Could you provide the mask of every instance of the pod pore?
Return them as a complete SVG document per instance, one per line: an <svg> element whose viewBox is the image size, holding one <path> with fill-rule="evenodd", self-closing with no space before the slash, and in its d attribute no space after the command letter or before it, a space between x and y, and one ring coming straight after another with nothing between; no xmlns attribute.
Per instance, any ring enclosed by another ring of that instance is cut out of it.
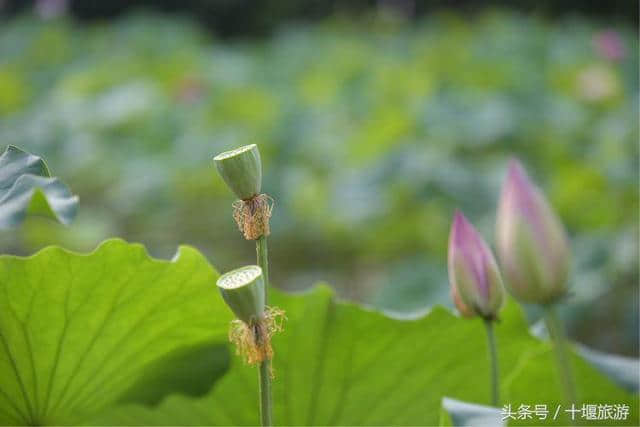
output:
<svg viewBox="0 0 640 427"><path fill-rule="evenodd" d="M260 194L250 199L244 200L238 200L233 203L234 212L233 217L239 229L247 240L256 240L262 236L268 236L270 233L269 221L271 217L273 206L273 199L269 196L265 194Z"/></svg>
<svg viewBox="0 0 640 427"><path fill-rule="evenodd" d="M283 330L283 325L286 318L284 311L276 307L267 307L264 316L260 319L246 323L238 319L232 320L229 332L229 339L236 347L236 353L244 358L246 363L253 365L273 358L273 350L271 344L271 338L274 334Z"/></svg>

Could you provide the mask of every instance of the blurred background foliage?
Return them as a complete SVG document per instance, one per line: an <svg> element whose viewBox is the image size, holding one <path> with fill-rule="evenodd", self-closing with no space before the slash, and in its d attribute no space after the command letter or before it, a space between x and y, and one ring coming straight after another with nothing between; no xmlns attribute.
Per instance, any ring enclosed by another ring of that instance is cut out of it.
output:
<svg viewBox="0 0 640 427"><path fill-rule="evenodd" d="M638 34L632 23L617 19L627 2L612 2L609 15L587 8L584 16L569 13L553 19L507 9L486 9L463 14L451 11L430 12L419 2L384 2L363 14L336 13L311 23L287 21L276 15L265 24L247 23L247 30L208 31L187 15L168 15L146 10L105 12L101 19L79 21L69 13L84 17L75 2L47 0L23 9L5 1L5 17L0 23L0 141L39 153L81 199L77 221L69 227L31 218L21 230L1 233L1 251L25 255L53 242L77 250L93 249L105 237L119 236L146 244L155 256L171 257L180 242L200 248L221 272L253 261L253 244L242 240L231 218L232 195L213 170L212 155L245 143L259 143L266 175L263 187L276 200L270 245L274 284L285 289L302 289L321 279L332 283L342 296L393 310L415 311L440 302L450 306L446 270L447 239L453 210L459 206L492 242L497 196L508 158L518 155L547 194L567 226L573 245L572 295L564 311L573 337L598 349L638 356Z"/></svg>
<svg viewBox="0 0 640 427"><path fill-rule="evenodd" d="M638 24L638 7L636 3L625 0L592 1L576 0L538 0L534 2L527 0L108 0L2 0L3 7L0 12L9 15L21 13L34 7L46 15L56 14L61 9L76 18L86 21L110 19L125 15L133 9L139 8L175 14L180 13L200 23L209 30L222 37L248 36L263 36L278 30L282 24L292 20L307 23L331 17L336 14L359 15L378 11L389 12L410 19L418 19L439 9L453 9L462 13L473 13L489 7L508 7L529 14L554 17L576 14L603 19L621 19Z"/></svg>

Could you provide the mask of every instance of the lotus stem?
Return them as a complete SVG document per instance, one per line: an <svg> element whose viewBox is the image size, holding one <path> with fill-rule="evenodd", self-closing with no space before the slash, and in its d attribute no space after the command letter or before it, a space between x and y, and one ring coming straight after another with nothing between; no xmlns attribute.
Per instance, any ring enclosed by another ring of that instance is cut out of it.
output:
<svg viewBox="0 0 640 427"><path fill-rule="evenodd" d="M558 317L554 305L548 305L544 307L545 309L545 321L550 336L554 351L558 371L562 385L566 403L570 404L576 402L576 395L574 381L568 354L567 350L566 339L563 327Z"/></svg>
<svg viewBox="0 0 640 427"><path fill-rule="evenodd" d="M493 320L489 319L485 319L484 321L487 333L487 344L490 362L491 388L491 402L492 406L497 407L499 403L499 381L498 358L496 348L496 342L495 338Z"/></svg>
<svg viewBox="0 0 640 427"><path fill-rule="evenodd" d="M261 417L261 422L262 426L272 426L272 410L271 387L271 359L266 359L260 363L259 372L260 411ZM265 301L267 301L268 290L267 290L269 281L268 276L268 256L267 237L263 235L256 240L257 263L262 269L265 283L264 292Z"/></svg>
<svg viewBox="0 0 640 427"><path fill-rule="evenodd" d="M271 373L270 360L268 359L260 363L259 370L259 383L260 405L261 426L272 426L272 411L271 388Z"/></svg>
<svg viewBox="0 0 640 427"><path fill-rule="evenodd" d="M268 258L268 254L267 237L263 235L256 240L257 264L261 267L263 274L265 285L264 291L265 293L265 301L268 305L268 301L267 294L268 296L269 277Z"/></svg>

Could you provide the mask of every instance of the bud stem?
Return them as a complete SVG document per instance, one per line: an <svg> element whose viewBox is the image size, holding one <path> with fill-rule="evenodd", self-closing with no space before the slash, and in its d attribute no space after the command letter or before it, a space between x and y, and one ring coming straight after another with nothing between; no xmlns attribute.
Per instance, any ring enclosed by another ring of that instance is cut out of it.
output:
<svg viewBox="0 0 640 427"><path fill-rule="evenodd" d="M545 311L545 321L553 346L557 365L565 396L566 403L571 404L576 402L576 396L573 376L568 357L565 334L561 323L553 305L549 304L544 307Z"/></svg>
<svg viewBox="0 0 640 427"><path fill-rule="evenodd" d="M497 407L499 403L499 381L498 360L496 348L496 343L493 326L493 320L489 319L484 319L487 333L487 340L488 350L491 368L491 402L492 406Z"/></svg>
<svg viewBox="0 0 640 427"><path fill-rule="evenodd" d="M261 425L264 427L272 425L272 412L271 389L271 363L270 359L266 359L260 363L259 370L259 382L260 404ZM265 283L264 291L265 293L265 303L268 303L267 296L268 292L267 289L269 284L268 273L268 256L267 237L263 235L256 240L256 246L257 262L262 270Z"/></svg>

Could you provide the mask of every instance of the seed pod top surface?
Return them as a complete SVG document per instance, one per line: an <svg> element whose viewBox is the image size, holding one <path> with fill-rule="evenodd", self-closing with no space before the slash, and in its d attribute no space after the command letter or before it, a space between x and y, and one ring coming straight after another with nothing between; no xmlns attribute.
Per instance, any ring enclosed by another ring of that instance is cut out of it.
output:
<svg viewBox="0 0 640 427"><path fill-rule="evenodd" d="M265 305L265 288L262 270L259 266L254 265L250 265L233 270L223 275L218 279L217 284L219 290L224 300L238 318L246 323L263 317Z"/></svg>
<svg viewBox="0 0 640 427"><path fill-rule="evenodd" d="M229 187L239 199L247 200L259 194L261 190L262 172L260 153L256 144L252 144L237 148L233 150L221 153L214 157L214 162L219 173Z"/></svg>
<svg viewBox="0 0 640 427"><path fill-rule="evenodd" d="M566 294L570 254L568 240L562 224L540 190L530 180L521 164L516 159L510 161L508 173L503 185L499 203L496 224L496 233L498 256L505 275L506 284L511 293L521 301L542 304L554 302Z"/></svg>
<svg viewBox="0 0 640 427"><path fill-rule="evenodd" d="M495 319L502 305L504 297L504 291L501 276L495 259L490 249L482 237L468 221L461 212L456 211L451 229L449 240L448 261L449 278L452 289L452 295L458 309L464 316L477 315L487 319Z"/></svg>

